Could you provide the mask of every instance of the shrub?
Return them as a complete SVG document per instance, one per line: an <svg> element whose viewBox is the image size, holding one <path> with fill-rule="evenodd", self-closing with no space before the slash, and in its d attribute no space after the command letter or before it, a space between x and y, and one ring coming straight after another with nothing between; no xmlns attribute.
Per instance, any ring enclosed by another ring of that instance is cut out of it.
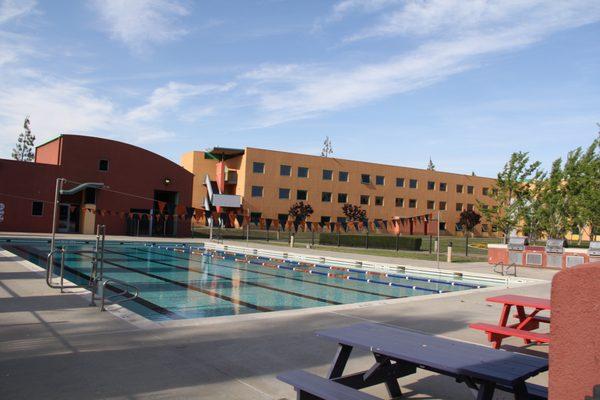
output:
<svg viewBox="0 0 600 400"><path fill-rule="evenodd" d="M418 237L397 236L385 235L370 235L368 238L368 244L369 248L389 249L395 250L397 248L401 250L412 250L417 251L421 249L422 239ZM339 245L349 247L366 247L366 235L353 235L341 234L339 237ZM338 234L334 233L321 233L319 236L319 244L326 245L338 245Z"/></svg>

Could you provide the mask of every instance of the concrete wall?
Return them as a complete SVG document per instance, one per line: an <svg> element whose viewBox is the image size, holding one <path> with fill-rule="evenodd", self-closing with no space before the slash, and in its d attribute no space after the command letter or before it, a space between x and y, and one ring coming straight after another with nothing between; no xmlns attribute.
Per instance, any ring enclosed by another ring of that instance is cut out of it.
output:
<svg viewBox="0 0 600 400"><path fill-rule="evenodd" d="M581 259L581 264L596 261L593 257L589 257L587 249L581 248L565 248L563 253L560 257L560 261L561 265L551 265L548 254L546 252L544 246L526 246L525 251L521 253L520 262L516 265L550 268L566 268L568 267L567 263L568 259ZM510 264L509 255L507 245L501 244L488 244L488 262L491 264L495 264L499 263ZM541 264L535 264L527 263L527 254L540 254Z"/></svg>
<svg viewBox="0 0 600 400"><path fill-rule="evenodd" d="M559 272L553 279L551 299L552 309L549 379L549 392L551 400L582 400L587 396L591 397L594 386L600 384L600 261Z"/></svg>

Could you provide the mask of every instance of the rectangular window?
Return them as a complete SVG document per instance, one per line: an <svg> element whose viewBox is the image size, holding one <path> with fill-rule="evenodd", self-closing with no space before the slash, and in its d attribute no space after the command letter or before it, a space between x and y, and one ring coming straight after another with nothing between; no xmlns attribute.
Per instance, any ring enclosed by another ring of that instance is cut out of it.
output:
<svg viewBox="0 0 600 400"><path fill-rule="evenodd" d="M330 192L322 192L322 202L331 202L332 197L332 193Z"/></svg>
<svg viewBox="0 0 600 400"><path fill-rule="evenodd" d="M417 208L417 200L415 199L409 199L409 208Z"/></svg>
<svg viewBox="0 0 600 400"><path fill-rule="evenodd" d="M395 201L395 206L398 207L404 207L404 199L402 198L396 198Z"/></svg>
<svg viewBox="0 0 600 400"><path fill-rule="evenodd" d="M39 201L33 201L32 204L32 216L42 216L43 214L43 202Z"/></svg>
<svg viewBox="0 0 600 400"><path fill-rule="evenodd" d="M109 167L109 161L105 159L101 159L99 162L99 170L102 171L108 171Z"/></svg>
<svg viewBox="0 0 600 400"><path fill-rule="evenodd" d="M445 211L447 207L446 202L444 201L440 201L439 204L439 210L441 211Z"/></svg>
<svg viewBox="0 0 600 400"><path fill-rule="evenodd" d="M262 215L262 213L258 212L251 212L250 217L250 219L251 223L258 224Z"/></svg>
<svg viewBox="0 0 600 400"><path fill-rule="evenodd" d="M291 176L291 166L287 165L280 165L280 176Z"/></svg>
<svg viewBox="0 0 600 400"><path fill-rule="evenodd" d="M376 185L384 185L385 183L385 178L386 177L377 175L376 178Z"/></svg>
<svg viewBox="0 0 600 400"><path fill-rule="evenodd" d="M338 203L347 203L348 201L348 197L346 193L338 193Z"/></svg>
<svg viewBox="0 0 600 400"><path fill-rule="evenodd" d="M432 210L436 209L435 208L435 201L429 200L427 202L427 209Z"/></svg>
<svg viewBox="0 0 600 400"><path fill-rule="evenodd" d="M340 171L338 175L339 181L342 182L348 182L349 178L349 176L348 172L344 171Z"/></svg>
<svg viewBox="0 0 600 400"><path fill-rule="evenodd" d="M482 224L481 229L482 232L488 232L489 226L488 228L488 224Z"/></svg>
<svg viewBox="0 0 600 400"><path fill-rule="evenodd" d="M322 176L323 180L326 180L331 181L333 176L333 171L331 170L323 170L323 174Z"/></svg>
<svg viewBox="0 0 600 400"><path fill-rule="evenodd" d="M464 188L463 185L457 184L456 187L456 192L459 193L463 193Z"/></svg>
<svg viewBox="0 0 600 400"><path fill-rule="evenodd" d="M447 190L447 184L444 182L440 182L439 186L439 190L442 192L446 192Z"/></svg>
<svg viewBox="0 0 600 400"><path fill-rule="evenodd" d="M324 224L331 222L331 217L327 216L321 216L320 222Z"/></svg>
<svg viewBox="0 0 600 400"><path fill-rule="evenodd" d="M409 183L409 187L413 189L416 189L418 186L418 181L415 179L410 179Z"/></svg>
<svg viewBox="0 0 600 400"><path fill-rule="evenodd" d="M346 217L337 217L336 219L338 223L342 223L346 222Z"/></svg>
<svg viewBox="0 0 600 400"><path fill-rule="evenodd" d="M369 184L370 182L370 175L368 174L361 174L361 183L365 184Z"/></svg>
<svg viewBox="0 0 600 400"><path fill-rule="evenodd" d="M253 162L253 173L257 173L262 174L264 173L265 164L261 162Z"/></svg>
<svg viewBox="0 0 600 400"><path fill-rule="evenodd" d="M455 225L455 229L458 233L459 232L463 230L463 226L459 223L457 222Z"/></svg>
<svg viewBox="0 0 600 400"><path fill-rule="evenodd" d="M396 187L404 187L404 178L396 178Z"/></svg>
<svg viewBox="0 0 600 400"><path fill-rule="evenodd" d="M433 181L428 181L427 185L427 189L430 190L435 190L435 182Z"/></svg>
<svg viewBox="0 0 600 400"><path fill-rule="evenodd" d="M263 195L263 187L261 186L252 186L252 192L251 190L252 196L253 197L262 197Z"/></svg>
<svg viewBox="0 0 600 400"><path fill-rule="evenodd" d="M492 225L492 232L494 232L494 233L498 231L498 227L496 225Z"/></svg>
<svg viewBox="0 0 600 400"><path fill-rule="evenodd" d="M446 224L445 222L441 222L440 220L439 227L440 231L445 231L446 229Z"/></svg>
<svg viewBox="0 0 600 400"><path fill-rule="evenodd" d="M463 203L456 203L456 211L462 211L463 209Z"/></svg>
<svg viewBox="0 0 600 400"><path fill-rule="evenodd" d="M298 167L298 171L297 176L300 178L308 178L309 174L309 169L306 167Z"/></svg>
<svg viewBox="0 0 600 400"><path fill-rule="evenodd" d="M472 204L467 204L467 210L469 211L473 211L474 209L474 205Z"/></svg>
<svg viewBox="0 0 600 400"><path fill-rule="evenodd" d="M369 196L367 195L361 195L360 198L360 204L363 205L368 205L369 203Z"/></svg>
<svg viewBox="0 0 600 400"><path fill-rule="evenodd" d="M383 206L384 204L384 197L380 196L376 196L375 199L375 205L378 206Z"/></svg>
<svg viewBox="0 0 600 400"><path fill-rule="evenodd" d="M474 187L469 185L468 187L467 185L467 193L469 194L473 194L474 192Z"/></svg>
<svg viewBox="0 0 600 400"><path fill-rule="evenodd" d="M303 200L303 201L307 200L307 190L297 190L297 194L296 199L299 200Z"/></svg>
<svg viewBox="0 0 600 400"><path fill-rule="evenodd" d="M289 199L290 197L290 189L288 188L279 188L279 199Z"/></svg>

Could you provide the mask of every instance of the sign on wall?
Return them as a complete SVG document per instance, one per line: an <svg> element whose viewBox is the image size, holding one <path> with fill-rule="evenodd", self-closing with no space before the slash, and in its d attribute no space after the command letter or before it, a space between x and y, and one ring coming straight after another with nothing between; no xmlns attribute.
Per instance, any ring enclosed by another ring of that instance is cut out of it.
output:
<svg viewBox="0 0 600 400"><path fill-rule="evenodd" d="M0 223L4 221L5 205L4 203L0 203Z"/></svg>

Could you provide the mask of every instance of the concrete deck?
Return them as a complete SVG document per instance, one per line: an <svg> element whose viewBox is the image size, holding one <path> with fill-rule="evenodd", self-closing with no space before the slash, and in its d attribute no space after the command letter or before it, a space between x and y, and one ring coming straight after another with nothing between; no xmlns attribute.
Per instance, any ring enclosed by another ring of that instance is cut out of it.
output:
<svg viewBox="0 0 600 400"><path fill-rule="evenodd" d="M313 336L316 329L347 325L367 320L405 327L488 346L484 333L467 329L468 322L478 321L497 322L500 312L499 305L485 303L485 297L507 292L543 297L550 296L550 282L520 288L462 292L458 295L441 297L436 295L405 299L393 304L360 306L349 309L312 309L307 312L257 314L256 318L220 318L213 323L207 319L195 326L160 326L142 329L108 312L99 312L98 307L88 307L89 297L81 294L63 294L47 287L39 269L5 251L0 251L0 398L21 399L43 398L48 399L292 399L296 396L291 388L275 379L277 373L289 369L303 368L324 376L336 349L336 345ZM417 374L399 380L407 399L472 399L469 389L449 378L421 371ZM503 349L545 356L548 346L524 346L521 340L506 339ZM368 368L373 361L370 355L358 352L351 359L352 370ZM521 276L549 280L555 271L523 269ZM486 265L451 264L450 268L477 271L490 268ZM377 386L367 391L386 399L386 388ZM547 373L531 379L535 383L547 385ZM395 261L425 266L415 260ZM513 398L500 392L496 399ZM349 253L339 253L338 257L349 258ZM353 258L366 259L371 257L361 255Z"/></svg>

